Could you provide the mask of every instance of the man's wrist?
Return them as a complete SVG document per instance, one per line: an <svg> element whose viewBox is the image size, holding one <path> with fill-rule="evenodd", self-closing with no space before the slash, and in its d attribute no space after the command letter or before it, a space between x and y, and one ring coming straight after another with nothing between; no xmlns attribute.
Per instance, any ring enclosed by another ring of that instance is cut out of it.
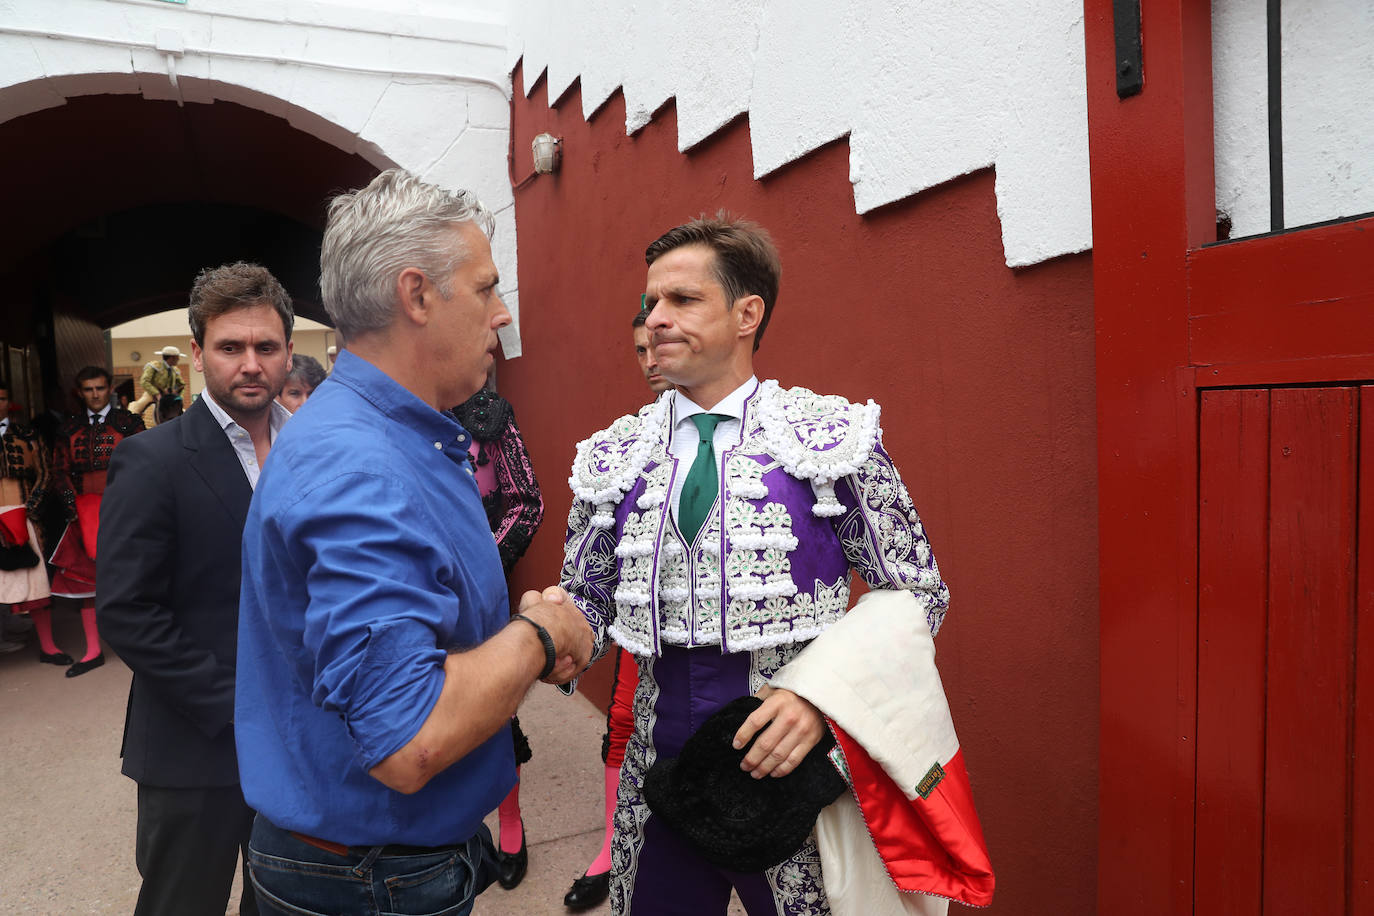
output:
<svg viewBox="0 0 1374 916"><path fill-rule="evenodd" d="M557 662L557 651L553 639L545 628L529 617L520 613L512 615L512 620L523 621L533 627L543 647L545 655L545 664L538 676L537 680L543 680L552 672Z"/></svg>

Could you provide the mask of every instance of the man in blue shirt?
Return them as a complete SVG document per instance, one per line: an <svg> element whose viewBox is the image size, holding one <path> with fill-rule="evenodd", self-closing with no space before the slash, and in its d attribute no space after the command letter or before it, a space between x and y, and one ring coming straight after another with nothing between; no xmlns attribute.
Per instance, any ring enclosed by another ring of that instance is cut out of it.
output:
<svg viewBox="0 0 1374 916"><path fill-rule="evenodd" d="M516 780L508 720L535 679L566 683L590 659L591 630L560 589L525 593L512 620L500 562L467 457L469 434L444 407L463 402L481 387L494 359L497 329L509 323L488 241L493 218L468 192L450 193L396 169L331 202L321 255L323 303L348 346L331 374L283 431L260 480L245 529L236 722L242 789L257 816L250 845L252 875L262 911L287 913L469 912L474 898L494 877L494 850L483 821Z"/></svg>

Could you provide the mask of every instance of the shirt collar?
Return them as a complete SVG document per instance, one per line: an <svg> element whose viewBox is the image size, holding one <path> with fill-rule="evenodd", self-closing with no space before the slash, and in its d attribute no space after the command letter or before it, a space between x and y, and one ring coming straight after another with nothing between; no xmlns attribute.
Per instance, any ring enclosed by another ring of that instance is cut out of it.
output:
<svg viewBox="0 0 1374 916"><path fill-rule="evenodd" d="M87 422L90 423L93 418L100 417L102 421L106 420L113 405L113 401L107 403L101 411L92 411L87 407Z"/></svg>
<svg viewBox="0 0 1374 916"><path fill-rule="evenodd" d="M214 399L207 388L200 395L223 431L228 433L241 428L233 419ZM276 436L286 421L290 419L291 413L274 399L271 403L269 417L269 443L275 440Z"/></svg>
<svg viewBox="0 0 1374 916"><path fill-rule="evenodd" d="M372 404L382 413L394 421L417 431L427 439L439 442L451 442L461 434L466 442L466 431L450 412L436 410L364 358L348 349L339 353L329 380L338 381Z"/></svg>
<svg viewBox="0 0 1374 916"><path fill-rule="evenodd" d="M709 412L724 415L737 420L743 420L746 401L753 393L758 384L757 378L753 375L719 402L708 410L698 405L675 388L673 392L675 424L679 424L696 414Z"/></svg>

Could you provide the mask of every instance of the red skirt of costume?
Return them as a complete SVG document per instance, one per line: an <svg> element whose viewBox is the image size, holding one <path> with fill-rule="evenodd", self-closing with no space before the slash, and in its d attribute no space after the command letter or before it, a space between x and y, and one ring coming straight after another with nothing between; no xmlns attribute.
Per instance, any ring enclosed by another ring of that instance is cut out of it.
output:
<svg viewBox="0 0 1374 916"><path fill-rule="evenodd" d="M48 577L42 558L42 550L33 523L29 520L24 505L0 507L0 540L10 547L25 542L39 561L31 567L0 571L0 604L13 606L14 612L23 613L34 607L46 605L50 594Z"/></svg>
<svg viewBox="0 0 1374 916"><path fill-rule="evenodd" d="M51 593L58 596L74 598L89 598L95 595L97 532L101 494L82 494L76 497L77 518L68 524L50 559L54 569L51 585Z"/></svg>

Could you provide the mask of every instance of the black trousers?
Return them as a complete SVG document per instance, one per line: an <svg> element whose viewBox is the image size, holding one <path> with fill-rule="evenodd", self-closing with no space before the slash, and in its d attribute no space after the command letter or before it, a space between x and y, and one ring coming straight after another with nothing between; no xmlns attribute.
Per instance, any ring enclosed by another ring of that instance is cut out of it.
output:
<svg viewBox="0 0 1374 916"><path fill-rule="evenodd" d="M240 786L183 788L152 787L139 784L137 800L136 865L143 880L134 916L224 916L240 851L244 861L243 889L240 906L241 916L257 916L258 910L247 868L247 848L255 813L245 804Z"/></svg>

